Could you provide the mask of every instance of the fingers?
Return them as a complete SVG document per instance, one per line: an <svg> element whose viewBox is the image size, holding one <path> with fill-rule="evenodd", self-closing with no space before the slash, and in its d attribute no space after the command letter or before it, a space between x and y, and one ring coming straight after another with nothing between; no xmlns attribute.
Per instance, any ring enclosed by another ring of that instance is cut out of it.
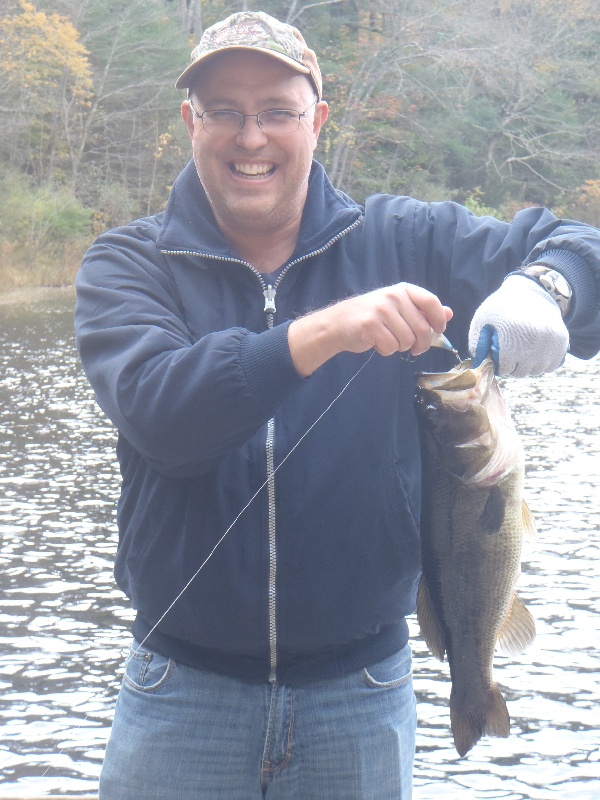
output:
<svg viewBox="0 0 600 800"><path fill-rule="evenodd" d="M438 298L430 292L415 285L402 283L387 287L339 303L341 314L343 349L359 352L372 348L382 355L387 356L397 352L408 352L416 356L428 350L431 345L431 330L442 334L453 311L442 305Z"/></svg>
<svg viewBox="0 0 600 800"><path fill-rule="evenodd" d="M384 357L399 352L409 352L415 356L428 350L431 345L431 330L442 334L452 315L451 309L442 305L438 298L430 292L415 285L401 283L344 300L295 320L288 328L288 343L292 360L299 374L305 377L311 374L324 363L341 351L359 353L374 349Z"/></svg>
<svg viewBox="0 0 600 800"><path fill-rule="evenodd" d="M402 305L402 311L406 314L405 319L409 324L412 332L415 336L415 342L410 349L411 355L417 355L429 349L431 345L431 331L438 333L444 333L448 321L452 318L453 312L449 307L442 305L437 296L419 286L408 284L400 284L410 301L410 305L406 309Z"/></svg>

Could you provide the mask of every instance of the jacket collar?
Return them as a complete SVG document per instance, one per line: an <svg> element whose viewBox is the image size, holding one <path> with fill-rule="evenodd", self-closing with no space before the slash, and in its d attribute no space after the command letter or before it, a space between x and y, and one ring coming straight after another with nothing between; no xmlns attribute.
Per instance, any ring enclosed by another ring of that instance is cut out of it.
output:
<svg viewBox="0 0 600 800"><path fill-rule="evenodd" d="M161 223L161 230L157 239L157 245L161 251L180 252L190 252L223 258L238 258L223 236L218 226L192 160L184 168L174 183ZM332 186L322 166L313 160L306 203L303 213L299 239L294 258L320 249L363 216L359 205Z"/></svg>

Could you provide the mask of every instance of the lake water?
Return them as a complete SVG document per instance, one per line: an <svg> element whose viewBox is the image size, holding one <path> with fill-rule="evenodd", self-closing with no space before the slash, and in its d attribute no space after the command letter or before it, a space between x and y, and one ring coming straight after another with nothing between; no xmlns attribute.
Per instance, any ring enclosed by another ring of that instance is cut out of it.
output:
<svg viewBox="0 0 600 800"><path fill-rule="evenodd" d="M96 406L78 362L72 335L72 297L59 293L36 302L0 306L0 751L0 797L94 794L129 636L128 623L132 616L126 601L113 583L112 564L116 543L115 510L119 480L114 454L115 434ZM419 722L415 776L415 800L493 800L598 800L600 796L600 555L598 533L600 526L600 403L600 359L582 363L570 358L556 375L533 380L508 381L504 386L527 453L526 497L537 521L539 537L527 554L519 591L537 620L538 637L525 654L511 659L496 656L496 677L508 701L513 727L509 739L483 739L465 759L457 758L449 731L447 666L429 656L412 621Z"/></svg>

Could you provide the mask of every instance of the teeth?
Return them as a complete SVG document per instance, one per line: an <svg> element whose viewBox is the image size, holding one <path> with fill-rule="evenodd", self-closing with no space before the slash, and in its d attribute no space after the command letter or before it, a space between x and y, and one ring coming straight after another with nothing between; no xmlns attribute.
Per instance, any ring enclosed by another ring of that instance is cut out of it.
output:
<svg viewBox="0 0 600 800"><path fill-rule="evenodd" d="M265 175L269 173L272 169L272 165L256 164L237 164L237 162L234 166L235 171L242 174L247 175Z"/></svg>

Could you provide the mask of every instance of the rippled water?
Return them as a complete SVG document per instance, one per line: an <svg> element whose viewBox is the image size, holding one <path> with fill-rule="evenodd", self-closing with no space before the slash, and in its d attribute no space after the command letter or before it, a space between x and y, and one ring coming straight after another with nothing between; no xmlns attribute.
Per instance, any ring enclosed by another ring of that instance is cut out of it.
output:
<svg viewBox="0 0 600 800"><path fill-rule="evenodd" d="M0 660L0 796L94 793L128 638L129 608L111 578L116 543L114 511L119 481L114 455L115 434L97 409L78 362L73 342L71 299L61 295L36 303L0 307ZM538 638L524 655L509 659L496 656L496 676L507 699L512 719L512 736L506 740L484 740L464 759L457 758L449 732L447 666L432 659L418 638L413 639L419 722L414 799L595 800L600 797L600 714L599 553L600 413L597 395L600 384L600 359L585 363L571 360L554 376L504 385L527 450L526 494L538 524L539 540L529 550L519 590L537 620Z"/></svg>

